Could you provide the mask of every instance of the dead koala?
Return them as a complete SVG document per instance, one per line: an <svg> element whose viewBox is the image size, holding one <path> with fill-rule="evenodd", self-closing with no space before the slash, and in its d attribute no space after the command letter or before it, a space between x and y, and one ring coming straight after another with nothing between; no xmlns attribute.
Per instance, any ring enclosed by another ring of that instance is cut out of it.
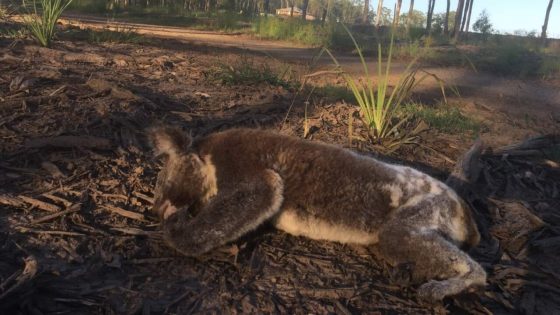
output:
<svg viewBox="0 0 560 315"><path fill-rule="evenodd" d="M445 184L412 168L388 164L335 146L293 138L268 131L248 129L233 129L193 140L178 129L167 127L150 130L150 137L157 154L166 157L165 165L158 176L155 194L154 212L161 217L165 241L184 255L197 256L238 238L267 221L285 232L315 239L367 245L378 244L380 251L390 264L413 263L412 277L414 282L423 283L418 290L421 299L440 300L449 295L454 295L474 286L485 286L486 274L482 267L458 247L465 245L474 247L481 239L469 207ZM188 211L196 211L196 216L189 220Z"/></svg>

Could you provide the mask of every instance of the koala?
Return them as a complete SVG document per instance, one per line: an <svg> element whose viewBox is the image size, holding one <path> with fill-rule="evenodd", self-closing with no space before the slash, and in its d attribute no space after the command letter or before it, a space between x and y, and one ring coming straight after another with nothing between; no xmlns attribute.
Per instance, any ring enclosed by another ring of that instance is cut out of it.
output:
<svg viewBox="0 0 560 315"><path fill-rule="evenodd" d="M164 157L165 163L157 178L153 211L161 218L164 238L167 244L186 256L198 256L238 238L267 222L287 233L313 239L365 245L377 245L379 251L390 265L408 264L412 266L411 276L413 283L420 284L418 292L421 299L436 301L486 284L486 274L483 268L460 248L464 246L476 246L481 238L469 206L449 187L426 174L409 167L390 164L332 145L294 138L269 131L250 129L233 129L194 139L176 128L163 127L150 130L149 137L157 155Z"/></svg>

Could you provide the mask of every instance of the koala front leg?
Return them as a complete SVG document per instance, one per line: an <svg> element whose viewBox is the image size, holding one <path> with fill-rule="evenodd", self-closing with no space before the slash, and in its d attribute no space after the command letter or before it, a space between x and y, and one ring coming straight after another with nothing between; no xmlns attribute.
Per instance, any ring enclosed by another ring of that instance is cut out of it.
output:
<svg viewBox="0 0 560 315"><path fill-rule="evenodd" d="M186 209L182 209L168 216L163 222L164 239L171 246L186 256L198 256L238 238L257 227L280 211L283 200L283 184L279 175L273 171L268 170L263 173L219 191L217 195L192 219L188 219Z"/></svg>

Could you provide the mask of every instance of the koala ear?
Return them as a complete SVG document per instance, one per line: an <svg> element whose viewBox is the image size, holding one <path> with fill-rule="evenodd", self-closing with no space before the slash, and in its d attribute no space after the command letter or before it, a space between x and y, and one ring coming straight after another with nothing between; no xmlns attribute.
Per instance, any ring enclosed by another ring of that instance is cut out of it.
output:
<svg viewBox="0 0 560 315"><path fill-rule="evenodd" d="M157 127L149 129L148 133L148 137L153 148L156 156L165 155L169 156L171 158L175 157L184 152L188 151L192 143L192 137L186 134L178 128L174 127Z"/></svg>

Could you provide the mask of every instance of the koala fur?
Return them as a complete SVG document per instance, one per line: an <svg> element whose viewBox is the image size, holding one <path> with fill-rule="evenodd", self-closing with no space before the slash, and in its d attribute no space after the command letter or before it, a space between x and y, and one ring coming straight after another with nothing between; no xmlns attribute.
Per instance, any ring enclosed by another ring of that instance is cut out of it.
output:
<svg viewBox="0 0 560 315"><path fill-rule="evenodd" d="M285 232L314 239L366 245L377 244L382 255L393 265L408 263L413 264L412 279L417 283L423 283L418 290L421 299L436 300L459 293L473 286L485 286L486 274L482 267L458 247L463 246L475 246L481 239L469 207L445 184L412 168L385 163L336 146L294 138L263 130L237 129L216 133L194 140L177 129L168 127L150 130L150 138L157 153L166 157L165 164L158 176L155 193L154 211L162 220L164 238L169 245L187 256L197 256L236 239L267 221ZM195 212L194 218L189 218L189 212Z"/></svg>

